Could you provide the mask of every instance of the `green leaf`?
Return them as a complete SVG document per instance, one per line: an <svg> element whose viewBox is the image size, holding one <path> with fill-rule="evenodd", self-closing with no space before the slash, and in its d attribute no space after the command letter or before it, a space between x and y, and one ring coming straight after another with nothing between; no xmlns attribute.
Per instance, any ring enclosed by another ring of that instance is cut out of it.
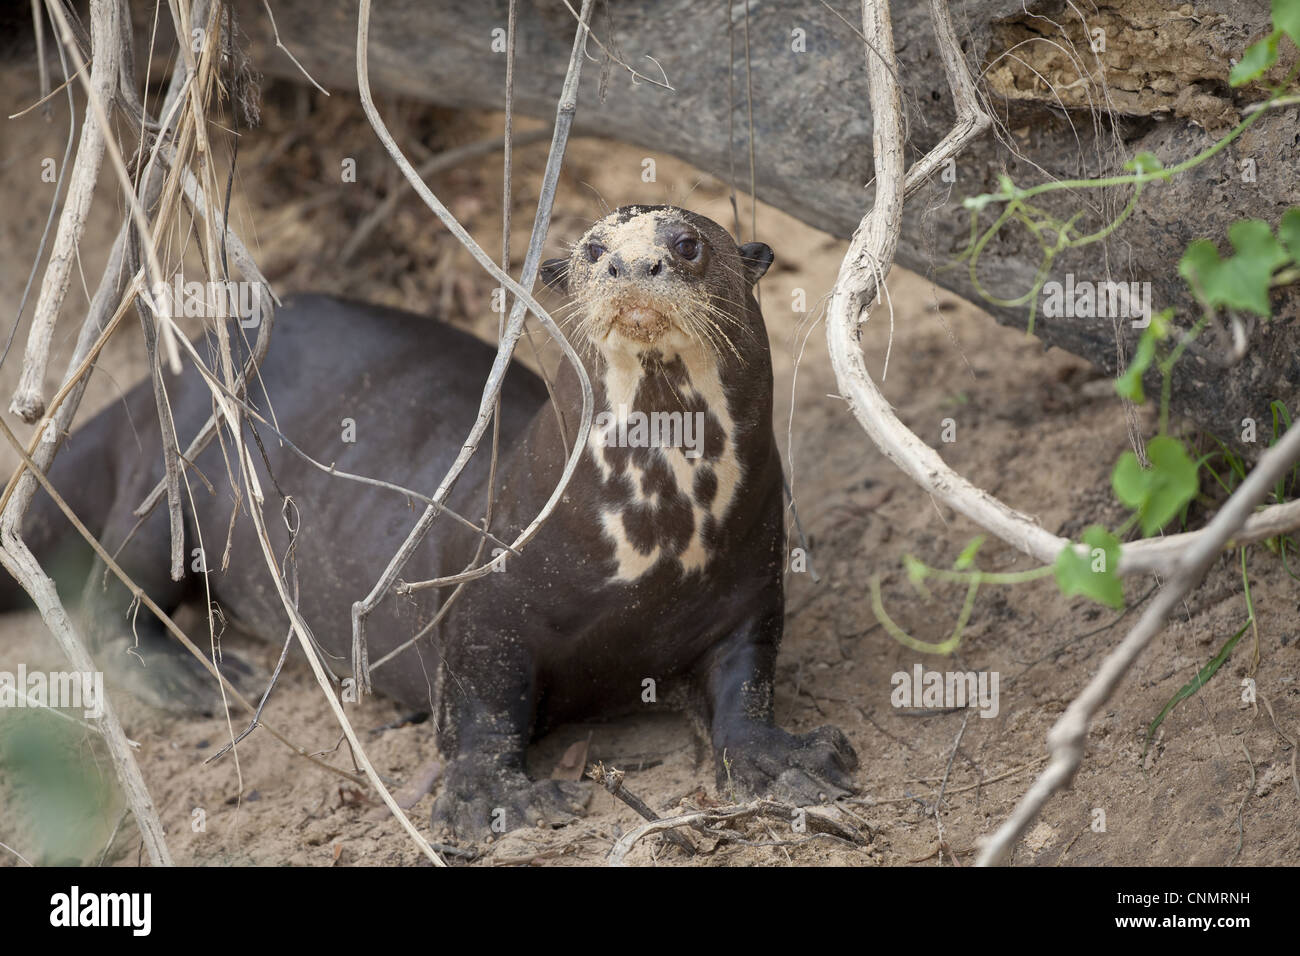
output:
<svg viewBox="0 0 1300 956"><path fill-rule="evenodd" d="M1164 170L1162 162L1152 153L1143 151L1124 163L1123 169L1140 174L1156 173ZM1169 176L1165 174L1162 178L1168 181Z"/></svg>
<svg viewBox="0 0 1300 956"><path fill-rule="evenodd" d="M1127 398L1136 403L1144 403L1145 397L1142 382L1142 378L1154 358L1155 342L1144 334L1139 341L1136 352L1124 373L1115 380L1116 392L1122 397Z"/></svg>
<svg viewBox="0 0 1300 956"><path fill-rule="evenodd" d="M1274 269L1288 261L1291 257L1274 236L1267 223L1260 220L1238 220L1229 228L1228 238L1236 254L1222 261L1213 243L1207 240L1197 240L1190 244L1179 263L1179 273L1208 305L1247 310L1266 318L1271 315L1268 296L1270 282Z"/></svg>
<svg viewBox="0 0 1300 956"><path fill-rule="evenodd" d="M1153 534L1174 516L1182 512L1195 497L1199 487L1198 473L1199 463L1193 460L1180 440L1166 436L1157 436L1148 445L1147 454L1158 480L1155 494L1149 502L1147 521L1143 523L1144 531L1148 536Z"/></svg>
<svg viewBox="0 0 1300 956"><path fill-rule="evenodd" d="M1277 240L1268 224L1261 220L1238 220L1229 227L1228 238L1238 256L1246 256L1266 262L1269 271L1288 262L1289 257L1286 251Z"/></svg>
<svg viewBox="0 0 1300 956"><path fill-rule="evenodd" d="M5 708L0 760L6 779L6 817L19 821L30 849L49 861L88 861L98 855L109 833L96 823L104 818L116 797L93 762L78 757L84 741L77 741L83 732L30 711Z"/></svg>
<svg viewBox="0 0 1300 956"><path fill-rule="evenodd" d="M1203 667L1198 672L1191 680L1177 691L1165 705L1148 728L1142 754L1145 759L1150 742L1159 726L1171 710L1179 703L1195 694L1222 666L1250 625L1249 619L1241 628L1220 650L1216 656Z"/></svg>
<svg viewBox="0 0 1300 956"><path fill-rule="evenodd" d="M970 541L955 561L954 566L955 570L965 570L972 566L976 555L985 540L985 535L979 535Z"/></svg>
<svg viewBox="0 0 1300 956"><path fill-rule="evenodd" d="M1140 338L1136 351L1125 372L1116 379L1115 387L1118 394L1140 404L1146 400L1142 385L1142 378L1153 362L1157 342L1164 339L1168 333L1169 325L1173 312L1171 308L1152 315L1151 321Z"/></svg>
<svg viewBox="0 0 1300 956"><path fill-rule="evenodd" d="M1147 402L1147 396L1141 388L1141 380L1156 357L1156 342L1163 338L1169 328L1167 321L1174 311L1169 308L1151 317L1151 323L1144 329L1138 341L1138 349L1128 362L1128 366L1122 376L1115 378L1115 392L1133 402Z"/></svg>
<svg viewBox="0 0 1300 956"><path fill-rule="evenodd" d="M1298 45L1300 45L1300 0L1273 0L1271 10L1273 23L1275 30L1284 32Z"/></svg>
<svg viewBox="0 0 1300 956"><path fill-rule="evenodd" d="M1300 264L1300 207L1294 207L1287 210L1280 219L1278 229L1278 236L1292 259Z"/></svg>
<svg viewBox="0 0 1300 956"><path fill-rule="evenodd" d="M1229 76L1230 86L1237 87L1258 79L1277 61L1280 32L1275 29L1273 33L1248 47L1240 60L1231 70Z"/></svg>
<svg viewBox="0 0 1300 956"><path fill-rule="evenodd" d="M1181 441L1168 436L1157 436L1148 444L1147 454L1152 466L1144 470L1133 452L1126 452L1119 460L1112 474L1112 485L1120 502L1137 512L1143 536L1150 537L1176 516L1195 495L1198 487L1197 464L1188 455Z"/></svg>
<svg viewBox="0 0 1300 956"><path fill-rule="evenodd" d="M1116 573L1121 545L1117 538L1098 524L1085 529L1083 540L1092 553L1086 557L1077 553L1073 544L1068 545L1060 552L1054 566L1054 573L1061 592L1066 596L1082 595L1114 609L1121 609L1124 605L1123 586Z"/></svg>

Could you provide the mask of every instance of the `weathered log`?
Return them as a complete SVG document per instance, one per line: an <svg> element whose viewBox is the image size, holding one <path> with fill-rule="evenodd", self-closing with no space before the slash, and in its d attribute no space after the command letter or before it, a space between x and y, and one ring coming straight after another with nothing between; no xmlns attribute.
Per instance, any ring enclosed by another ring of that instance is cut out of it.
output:
<svg viewBox="0 0 1300 956"><path fill-rule="evenodd" d="M981 299L956 255L969 243L969 216L960 206L963 197L996 190L1000 172L1021 184L1120 172L1123 161L1144 150L1171 166L1209 146L1239 119L1243 108L1265 96L1261 85L1233 91L1226 82L1232 59L1270 29L1268 0L1206 0L1176 8L1156 0L1115 0L1101 8L1050 0L1025 8L1019 0L954 2L954 16L966 55L1003 127L958 158L954 184L940 183L908 205L897 261L989 310L1001 323L1026 327L1027 308L999 308ZM603 45L644 75L669 78L673 92L641 80L612 62L582 90L577 129L673 154L725 179L735 164L739 189L748 186L749 137L747 75L751 81L757 196L835 235L848 236L871 199L871 138L858 5L852 2L750 3L745 5L681 0L608 3L597 15L594 33ZM1104 244L1061 255L1051 271L1055 280L1149 282L1153 309L1174 305L1184 327L1200 313L1176 271L1176 262L1191 240L1208 236L1226 250L1225 229L1238 217L1275 221L1286 207L1300 204L1296 107L1271 110L1224 151L1172 182L1148 187L1134 216ZM374 87L455 107L502 108L506 58L493 50L494 32L505 28L507 3L385 0L376 4L370 33ZM1248 355L1233 367L1219 365L1228 343L1209 334L1177 364L1173 406L1224 439L1236 439L1244 416L1266 421L1271 399L1300 406L1300 334L1294 321L1300 296L1293 288L1274 293L1274 320L1253 327ZM909 124L909 147L918 156L947 133L954 116L924 3L894 3L894 21ZM353 87L356 3L274 0L279 35L316 80L335 90ZM541 118L553 114L575 19L562 1L520 0L516 109ZM1140 333L1127 318L1045 316L1041 299L1034 334L1113 373ZM1029 289L1042 257L1034 237L1012 225L984 251L979 264L980 285L1001 298L1011 298ZM238 0L242 27L254 40L254 63L267 74L302 78L297 66L275 45L262 0ZM1042 205L1063 219L1083 209L1082 224L1100 228L1128 199L1127 188L1057 193ZM1100 35L1105 51L1089 46Z"/></svg>

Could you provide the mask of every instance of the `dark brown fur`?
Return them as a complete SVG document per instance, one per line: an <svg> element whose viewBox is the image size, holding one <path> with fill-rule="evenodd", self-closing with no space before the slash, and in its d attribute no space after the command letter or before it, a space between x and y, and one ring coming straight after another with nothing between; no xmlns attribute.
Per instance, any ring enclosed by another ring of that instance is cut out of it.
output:
<svg viewBox="0 0 1300 956"><path fill-rule="evenodd" d="M467 837L569 816L584 802L579 785L526 777L523 751L538 732L561 721L648 709L643 690L653 680L656 700L692 699L711 736L720 788L730 780L740 795L770 793L805 804L849 789L856 758L837 729L792 736L773 724L772 684L783 615L784 539L781 466L772 431L772 376L765 328L751 289L772 259L766 245L736 246L725 230L703 217L667 207L628 207L599 222L566 260L548 263L544 275L579 303L579 325L593 347L589 367L599 412L610 408L611 358L633 372L629 410L702 413L702 455L688 462L678 449L588 448L558 509L523 553L467 587L436 632L373 673L376 689L430 713L448 764L434 816ZM261 379L283 432L319 460L431 493L455 456L476 410L493 349L445 324L375 306L302 295L281 309ZM263 428L258 430L271 470L258 466L274 520L277 489L292 497L301 521L296 546L302 612L336 674L350 675L350 604L368 591L419 513L398 494L339 481L303 463ZM51 475L111 551L121 545L134 521L130 513L161 475L152 395L146 382L71 436ZM538 514L577 438L577 376L564 371L555 385L565 416L565 442L540 380L516 365L502 394L501 452L492 530L508 541ZM205 545L211 594L228 617L267 640L283 642L288 626L247 519L236 522L227 564L221 559L236 497L216 443L194 463L215 489L193 482L199 515L186 511L187 548ZM102 655L162 702L208 700L212 685L143 612L135 618L146 669L122 652L131 635L130 595L114 583L91 587L87 615ZM203 594L202 572L169 581L166 510L159 508L121 551L123 567L167 610ZM372 662L416 634L450 591L387 598L366 626ZM476 536L444 518L401 574L414 581L459 572L474 558ZM187 439L211 411L207 389L189 372L171 391L178 434ZM489 458L485 449L471 460L448 503L470 518L483 514ZM654 220L653 242L608 247L593 261L589 243L616 241L619 227L639 227ZM47 499L37 500L30 527L62 528ZM289 544L282 521L270 520L277 555ZM699 241L697 257L677 254L679 233ZM339 441L344 417L356 421L356 444ZM632 304L615 314L600 308L613 297Z"/></svg>

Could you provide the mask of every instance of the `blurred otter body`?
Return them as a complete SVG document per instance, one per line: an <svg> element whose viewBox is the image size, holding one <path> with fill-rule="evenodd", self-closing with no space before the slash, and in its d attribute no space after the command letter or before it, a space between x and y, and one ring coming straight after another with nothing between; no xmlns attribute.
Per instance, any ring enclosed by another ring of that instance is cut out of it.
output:
<svg viewBox="0 0 1300 956"><path fill-rule="evenodd" d="M571 294L595 394L597 418L566 495L534 540L496 572L470 583L434 631L372 671L377 690L434 714L440 748L449 762L434 816L468 837L487 836L493 810L504 809L507 828L562 817L581 808L579 785L527 779L523 751L537 732L560 721L637 710L650 680L658 697L687 701L709 726L721 786L728 778L743 793L770 793L804 803L848 789L856 757L833 727L794 737L773 725L773 669L782 629L784 542L781 466L772 431L772 375L767 335L751 288L773 259L769 248L756 242L739 248L721 226L683 209L631 206L596 223L566 258L543 265L546 282ZM455 458L475 415L495 349L447 325L394 310L318 296L298 296L281 308L254 401L302 450L323 462L430 494ZM253 446L276 556L286 553L290 534L274 514L277 492L292 498L300 520L294 545L302 613L336 674L351 673L351 604L374 584L423 507L396 493L335 478L306 463L263 427L258 429L270 472ZM156 508L117 555L125 570L167 611L204 593L204 582L228 618L265 639L282 642L289 627L249 520L230 521L241 491L231 487L221 444L215 441L193 464L214 490L192 480L198 515L186 505L186 547L204 549L180 583L169 579L169 530L165 508ZM161 446L155 429L130 427L157 417L147 381L71 436L50 477L111 552L128 538L135 508L160 478ZM580 397L576 375L566 366L555 381L564 434L540 378L516 364L501 394L501 441L491 531L508 542L534 518L550 495L576 438ZM147 614L135 616L145 669L121 653L131 635L130 596L110 575L110 586L89 588L87 615L97 645L138 676L143 693L193 704L213 684ZM451 591L443 589L387 598L366 622L369 660L376 663L424 628ZM406 581L460 573L475 558L479 536L444 517L401 572ZM195 433L211 411L210 393L193 370L168 387L181 441ZM486 447L469 461L447 504L474 521L486 504L489 457ZM26 527L36 545L67 526L40 491Z"/></svg>

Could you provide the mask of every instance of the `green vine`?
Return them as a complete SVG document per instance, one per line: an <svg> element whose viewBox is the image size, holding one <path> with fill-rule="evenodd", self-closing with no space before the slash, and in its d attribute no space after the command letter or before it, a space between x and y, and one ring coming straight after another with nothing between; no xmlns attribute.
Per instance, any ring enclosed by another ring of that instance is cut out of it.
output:
<svg viewBox="0 0 1300 956"><path fill-rule="evenodd" d="M948 655L958 650L964 629L973 611L975 598L980 587L985 584L1010 585L1025 583L1048 576L1052 569L1045 567L1016 572L986 572L974 567L975 556L985 539L981 534L969 542L957 559L952 570L931 567L910 554L905 554L903 558L909 581L915 590L928 600L931 596L925 580L932 579L950 583L967 583L966 595L954 629L946 640L936 643L921 641L909 635L888 615L883 605L879 575L870 578L871 599L873 611L884 629L901 644L921 653Z"/></svg>
<svg viewBox="0 0 1300 956"><path fill-rule="evenodd" d="M927 579L967 584L966 594L952 633L939 643L921 641L907 634L884 610L878 575L870 580L872 608L884 629L902 644L921 653L952 654L958 647L982 584L1020 584L1053 574L1064 596L1082 595L1114 609L1124 608L1123 588L1117 572L1122 537L1136 525L1143 538L1158 534L1175 518L1186 519L1187 510L1200 491L1202 466L1228 493L1245 475L1245 462L1216 438L1220 451L1195 459L1182 439L1170 434L1169 418L1172 372L1177 362L1221 309L1271 318L1270 289L1300 281L1300 207L1283 213L1275 230L1260 219L1235 221L1226 232L1233 254L1222 259L1214 242L1201 238L1189 244L1178 264L1178 272L1201 309L1201 316L1184 331L1176 330L1172 308L1152 314L1126 370L1115 380L1116 393L1138 404L1146 403L1142 379L1153 369L1160 374L1158 433L1147 443L1144 462L1132 451L1124 452L1110 474L1115 497L1132 513L1115 533L1095 524L1082 533L1085 555L1072 544L1064 547L1053 566L997 575L973 567L982 536L969 544L951 570L933 568L907 554L903 560L912 587L928 598ZM1038 299L1059 253L1105 240L1130 217L1147 183L1167 181L1202 164L1226 148L1271 108L1300 102L1300 96L1287 93L1300 71L1300 60L1260 105L1222 138L1190 158L1166 169L1155 156L1143 152L1124 163L1127 175L1057 181L1022 189L1005 175L999 177L999 191L964 199L971 216L970 243L957 259L967 261L971 284L984 299L1001 307L1029 306L1028 334L1032 334ZM1023 225L1038 243L1043 255L1029 291L1007 300L990 294L978 281L978 263L984 248L1012 220ZM1084 232L1078 226L1082 210L1062 220L1031 202L1038 196L1066 189L1098 189L1130 185L1134 191L1116 217L1096 231ZM1277 62L1279 44L1284 36L1300 49L1300 0L1272 0L1273 32L1250 47L1229 73L1233 87L1258 80ZM1271 404L1274 443L1293 422L1285 405L1278 400ZM1279 555L1288 574L1287 549L1298 550L1291 537L1279 537L1264 543ZM1300 466L1274 488L1274 500L1285 501L1300 478ZM979 215L994 203L1004 206L992 225L980 232ZM1235 637L1197 679L1208 679L1237 642ZM1226 480L1208 462L1220 454L1229 466Z"/></svg>
<svg viewBox="0 0 1300 956"><path fill-rule="evenodd" d="M1003 308L1029 307L1027 334L1033 334L1038 299L1056 257L1065 250L1081 248L1108 238L1133 213L1145 185L1158 180L1166 181L1196 167L1220 153L1282 99L1300 71L1299 62L1256 110L1244 118L1225 136L1193 156L1167 169L1155 155L1143 151L1122 165L1131 173L1100 178L1059 180L1021 189L1006 175L999 176L999 191L966 198L962 204L970 213L970 244L956 259L967 260L971 284L982 298ZM1038 242L1043 255L1029 290L1008 300L991 294L978 280L978 261L986 245L1012 220L1021 223ZM1079 234L1076 224L1085 213L1077 212L1064 221L1028 201L1038 196L1067 189L1098 189L1131 185L1134 191L1116 218L1093 232ZM1273 10L1275 29L1269 37L1252 46L1229 76L1234 87L1259 79L1277 60L1277 42L1285 32L1300 47L1300 0L1275 0ZM980 233L979 214L993 203L1006 203L995 222ZM1250 60L1253 66L1242 68Z"/></svg>

